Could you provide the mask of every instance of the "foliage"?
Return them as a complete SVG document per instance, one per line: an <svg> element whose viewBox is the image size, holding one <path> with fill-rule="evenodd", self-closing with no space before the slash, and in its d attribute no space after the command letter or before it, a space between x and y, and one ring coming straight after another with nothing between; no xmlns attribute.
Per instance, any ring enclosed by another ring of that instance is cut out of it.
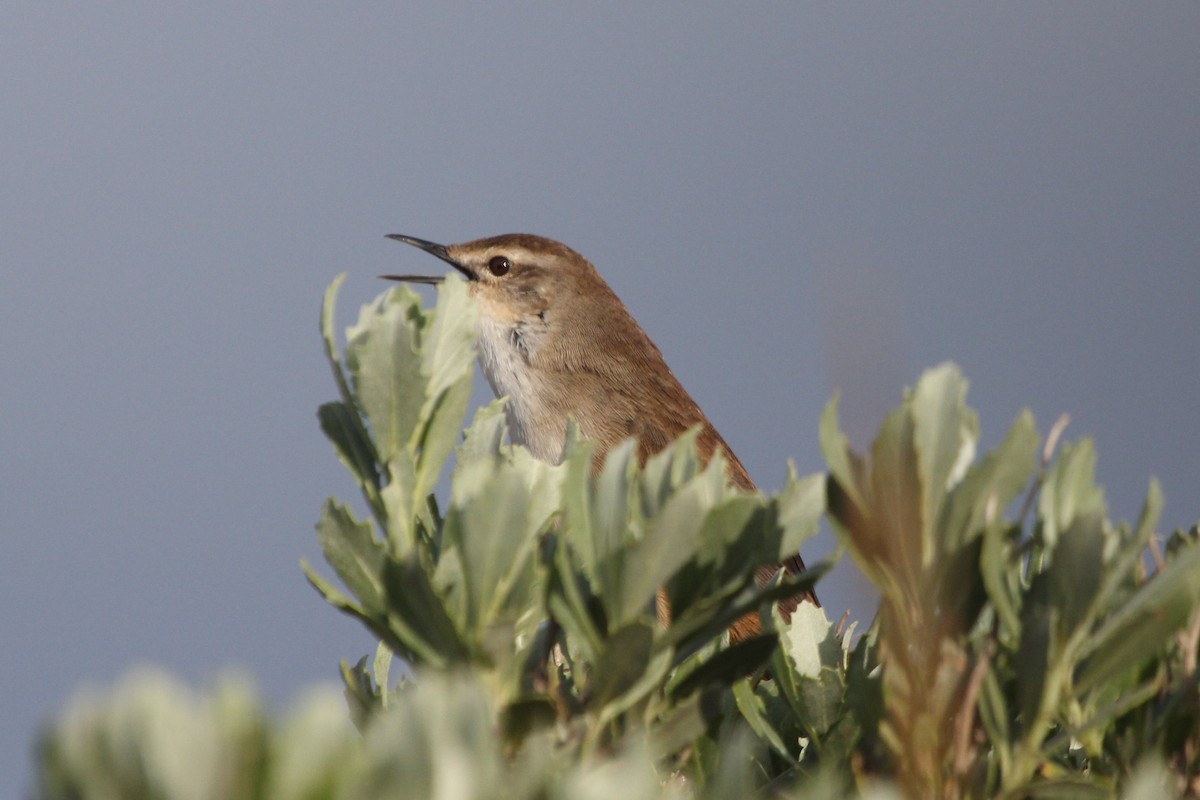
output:
<svg viewBox="0 0 1200 800"><path fill-rule="evenodd" d="M962 797L1153 797L1199 791L1200 751L1200 547L1196 531L1174 534L1164 551L1154 536L1162 495L1152 482L1142 516L1133 528L1108 522L1090 440L1064 445L1053 459L1060 425L1042 442L1030 414L1021 414L996 449L977 459L978 421L965 403L966 382L952 365L929 370L886 418L867 455L850 450L831 402L819 425L828 474L790 477L771 498L731 489L719 459L704 465L688 435L640 467L632 442L613 451L594 475L591 444L569 433L560 465L537 462L523 448L507 445L502 401L480 409L460 440L473 370L473 307L462 282L450 277L429 312L407 288L393 289L362 311L339 357L331 318L338 282L328 291L321 326L340 399L320 407L319 422L361 492L365 515L329 499L316 526L322 550L342 589L305 564L309 581L331 605L360 621L381 640L377 653L341 670L355 732L337 721L326 694L275 724L239 682L198 698L163 677L137 678L107 697L78 699L42 739L39 795L46 797L529 797L744 797L748 795ZM752 568L791 555L825 518L882 596L879 615L862 636L806 603L785 621L772 604L811 586L831 565L756 585ZM763 636L730 645L725 630L747 612L763 615ZM443 510L433 492L452 455L451 489ZM405 661L405 678L391 678L394 655Z"/></svg>

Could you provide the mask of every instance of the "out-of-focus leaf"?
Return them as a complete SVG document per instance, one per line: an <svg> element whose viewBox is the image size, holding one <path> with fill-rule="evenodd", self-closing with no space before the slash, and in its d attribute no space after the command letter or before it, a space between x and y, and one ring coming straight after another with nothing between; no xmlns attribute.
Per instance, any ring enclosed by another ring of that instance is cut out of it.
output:
<svg viewBox="0 0 1200 800"><path fill-rule="evenodd" d="M1000 622L1001 631L1006 642L1014 643L1019 640L1021 629L1020 615L1014 598L1009 589L1007 578L1009 571L1010 546L1006 535L1007 525L1001 521L995 521L984 528L980 560L980 569L981 577L989 598Z"/></svg>
<svg viewBox="0 0 1200 800"><path fill-rule="evenodd" d="M508 703L501 709L499 725L503 738L512 747L518 746L535 730L547 728L553 725L556 719L554 705L545 696L526 696Z"/></svg>
<svg viewBox="0 0 1200 800"><path fill-rule="evenodd" d="M1111 781L1080 775L1064 775L1059 777L1037 780L1025 786L1023 796L1035 800L1103 800L1113 797L1114 788Z"/></svg>
<svg viewBox="0 0 1200 800"><path fill-rule="evenodd" d="M1053 550L1061 532L1067 529L1078 514L1091 514L1103 517L1105 511L1102 491L1095 485L1094 476L1096 458L1093 444L1089 438L1076 443L1063 445L1058 458L1051 466L1046 475L1038 503L1042 537L1048 549Z"/></svg>
<svg viewBox="0 0 1200 800"><path fill-rule="evenodd" d="M376 650L376 654L372 664L371 674L379 693L382 705L386 708L390 690L389 675L393 657L392 651L385 643L380 642Z"/></svg>
<svg viewBox="0 0 1200 800"><path fill-rule="evenodd" d="M718 740L714 749L717 756L716 768L711 776L703 796L704 800L740 800L759 794L750 790L758 784L758 765L768 761L767 746L760 740L756 740L752 731L745 724L728 727Z"/></svg>
<svg viewBox="0 0 1200 800"><path fill-rule="evenodd" d="M595 663L591 689L591 701L596 707L600 707L627 691L643 676L649 664L654 635L649 625L642 623L636 623L618 630L606 640L604 649Z"/></svg>
<svg viewBox="0 0 1200 800"><path fill-rule="evenodd" d="M923 373L911 395L913 427L913 443L921 480L921 519L930 530L938 516L946 492L958 483L973 460L978 432L978 425L975 413L967 408L965 401L968 384L954 364L945 363Z"/></svg>
<svg viewBox="0 0 1200 800"><path fill-rule="evenodd" d="M1049 599L1056 609L1058 621L1062 628L1062 635L1068 636L1081 626L1090 623L1093 613L1094 599L1103 578L1105 539L1102 516L1093 511L1076 514L1068 526L1060 531L1049 568L1044 573L1048 581Z"/></svg>
<svg viewBox="0 0 1200 800"><path fill-rule="evenodd" d="M112 691L103 695L91 690L77 694L42 744L42 797L126 797L171 798L252 797L254 790L266 780L269 752L263 711L246 679L226 676L211 695L202 696L160 671L144 669L130 674Z"/></svg>
<svg viewBox="0 0 1200 800"><path fill-rule="evenodd" d="M779 733L771 724L766 716L763 701L755 692L750 680L742 679L733 684L733 694L738 708L752 731L761 739L769 744L772 749L789 761L794 758L793 751L787 747Z"/></svg>
<svg viewBox="0 0 1200 800"><path fill-rule="evenodd" d="M395 695L395 708L373 721L364 738L362 750L375 769L356 776L358 780L343 793L348 797L367 797L478 798L495 797L505 784L505 772L496 726L485 691L474 677L457 672L445 673L426 671Z"/></svg>
<svg viewBox="0 0 1200 800"><path fill-rule="evenodd" d="M980 463L969 470L964 478L950 493L946 500L941 517L942 536L948 547L957 547L982 531L986 523L989 505L997 519L1028 482L1036 463L1039 440L1032 414L1026 409L1017 418L998 447L984 456Z"/></svg>
<svg viewBox="0 0 1200 800"><path fill-rule="evenodd" d="M343 682L343 692L351 721L360 732L364 730L372 716L382 707L381 700L377 693L370 674L366 666L368 656L363 656L353 667L343 660L340 664L340 671Z"/></svg>
<svg viewBox="0 0 1200 800"><path fill-rule="evenodd" d="M1123 793L1124 800L1160 800L1177 796L1174 785L1176 778L1167 767L1160 754L1148 755L1139 763Z"/></svg>
<svg viewBox="0 0 1200 800"><path fill-rule="evenodd" d="M925 536L921 517L922 487L913 438L913 419L907 408L901 407L888 413L872 445L871 451L869 524L847 528L851 553L883 592L895 602L906 602L905 593L921 583L920 571L933 556L931 536Z"/></svg>
<svg viewBox="0 0 1200 800"><path fill-rule="evenodd" d="M1056 625L1057 612L1049 603L1046 578L1037 576L1024 602L1021 613L1021 635L1016 661L1018 669L1017 680L1017 700L1021 718L1026 727L1026 735L1039 718L1047 685L1060 676L1048 676L1051 660L1056 654L1052 649L1057 642L1053 642Z"/></svg>
<svg viewBox="0 0 1200 800"><path fill-rule="evenodd" d="M261 788L259 797L268 797L274 800L315 800L348 780L350 775L365 769L359 738L347 724L345 710L335 693L322 686L311 689L291 707L285 717L274 725L268 757L270 763L269 778ZM236 795L225 794L232 800Z"/></svg>
<svg viewBox="0 0 1200 800"><path fill-rule="evenodd" d="M980 720L995 749L1002 773L1007 772L1011 764L1009 714L1005 697L995 669L988 669L982 680L978 705Z"/></svg>
<svg viewBox="0 0 1200 800"><path fill-rule="evenodd" d="M1141 665L1160 652L1172 635L1182 627L1200 604L1200 546L1193 546L1175 557L1164 569L1133 595L1119 611L1107 619L1089 639L1082 654L1087 660L1076 681L1076 691L1083 692L1113 676Z"/></svg>
<svg viewBox="0 0 1200 800"><path fill-rule="evenodd" d="M644 741L633 740L627 748L601 761L582 765L564 776L556 796L562 800L608 800L615 797L624 800L659 800L663 793L663 786L646 751ZM545 797L543 793L528 795L532 798Z"/></svg>
<svg viewBox="0 0 1200 800"><path fill-rule="evenodd" d="M648 745L655 760L666 758L691 744L720 720L722 713L720 698L723 689L715 687L709 690L691 693L680 690L679 696L684 698L670 709L648 732Z"/></svg>
<svg viewBox="0 0 1200 800"><path fill-rule="evenodd" d="M1096 603L1101 613L1106 613L1124 604L1124 600L1141 582L1137 576L1141 574L1142 561L1162 511L1163 495L1157 480L1151 479L1147 495L1137 524L1132 534L1124 538L1115 549L1115 553L1106 558L1107 562L1100 588L1097 592Z"/></svg>

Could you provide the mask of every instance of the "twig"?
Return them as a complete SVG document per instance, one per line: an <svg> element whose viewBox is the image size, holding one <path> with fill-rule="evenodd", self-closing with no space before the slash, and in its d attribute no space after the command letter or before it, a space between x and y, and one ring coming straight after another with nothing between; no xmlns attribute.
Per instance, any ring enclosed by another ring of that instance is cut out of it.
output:
<svg viewBox="0 0 1200 800"><path fill-rule="evenodd" d="M1182 651L1182 666L1185 679L1190 679L1195 675L1197 667L1197 650L1200 645L1200 608L1194 614L1187 631L1178 633L1179 641Z"/></svg>
<svg viewBox="0 0 1200 800"><path fill-rule="evenodd" d="M955 722L955 752L954 763L956 775L960 778L965 776L971 765L971 736L974 729L975 716L975 705L995 647L994 640L989 639L986 646L973 667L963 696L962 707Z"/></svg>
<svg viewBox="0 0 1200 800"><path fill-rule="evenodd" d="M840 617L834 632L835 637L841 638L845 629L845 625L849 619L850 614L850 610L847 608Z"/></svg>
<svg viewBox="0 0 1200 800"><path fill-rule="evenodd" d="M1151 533L1148 544L1157 572L1161 572L1165 567L1165 561L1158 540L1157 534Z"/></svg>

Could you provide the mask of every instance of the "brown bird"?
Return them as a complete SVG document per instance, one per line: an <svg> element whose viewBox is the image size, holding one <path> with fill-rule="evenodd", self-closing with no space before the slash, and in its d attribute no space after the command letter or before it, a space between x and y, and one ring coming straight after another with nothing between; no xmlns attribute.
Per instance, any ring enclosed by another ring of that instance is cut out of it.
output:
<svg viewBox="0 0 1200 800"><path fill-rule="evenodd" d="M447 262L465 278L479 306L478 345L481 367L497 396L507 396L506 412L512 440L527 447L537 458L554 463L560 461L569 415L577 421L581 435L597 443L597 465L609 449L632 436L637 436L641 463L693 426L699 425L698 450L705 463L718 448L724 453L730 483L751 492L757 488L742 464L668 367L659 350L590 263L578 253L557 241L526 234L507 234L449 246L394 233L388 237L419 248ZM746 615L729 629L734 641L759 633L758 615ZM442 278L416 275L386 275L386 279L435 285ZM804 565L798 553L782 564L792 573L803 571ZM762 565L755 573L761 583L769 579L780 565ZM789 618L800 597L779 604ZM811 592L805 598L817 604Z"/></svg>

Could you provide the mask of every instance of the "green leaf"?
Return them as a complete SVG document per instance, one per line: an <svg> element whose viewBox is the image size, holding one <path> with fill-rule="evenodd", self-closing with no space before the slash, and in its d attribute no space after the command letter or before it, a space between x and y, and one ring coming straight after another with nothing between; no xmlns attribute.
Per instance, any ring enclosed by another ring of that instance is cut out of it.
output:
<svg viewBox="0 0 1200 800"><path fill-rule="evenodd" d="M471 372L462 375L458 381L430 399L422 410L422 424L418 429L420 436L413 448L417 454L414 485L411 489L414 507L436 485L446 460L454 450L469 402L472 388Z"/></svg>
<svg viewBox="0 0 1200 800"><path fill-rule="evenodd" d="M720 651L688 673L686 677L670 687L670 694L677 699L711 684L728 684L739 678L754 674L763 666L775 651L779 643L779 637L774 634L765 634L740 641Z"/></svg>
<svg viewBox="0 0 1200 800"><path fill-rule="evenodd" d="M620 556L624 565L636 565L636 569L623 569L621 592L617 597L610 597L606 605L615 612L612 623L620 625L632 621L645 612L660 587L694 554L707 518L714 513L722 515L732 531L753 512L754 501L714 509L712 505L720 499L720 489L702 473L671 494L657 515L647 521L645 535ZM714 463L711 468L718 471L722 466Z"/></svg>
<svg viewBox="0 0 1200 800"><path fill-rule="evenodd" d="M842 648L823 610L809 603L802 603L793 613L790 623L785 623L775 610L776 625L781 629L781 652L775 657L773 671L782 694L793 710L794 714L811 736L823 738L843 714L842 699L845 689Z"/></svg>
<svg viewBox="0 0 1200 800"><path fill-rule="evenodd" d="M377 514L380 510L378 497L380 478L377 467L377 457L372 444L366 434L354 407L344 402L330 402L320 406L318 410L319 422L323 432L332 443L339 459L359 484L365 497Z"/></svg>
<svg viewBox="0 0 1200 800"><path fill-rule="evenodd" d="M632 487L629 477L634 456L633 440L629 440L609 451L599 477L591 479L592 447L579 445L568 452L564 490L564 523L561 542L566 545L571 558L593 586L598 597L610 604L605 607L612 614L623 593L624 563L624 550L629 531L630 495Z"/></svg>
<svg viewBox="0 0 1200 800"><path fill-rule="evenodd" d="M478 408L470 425L464 433L463 440L456 453L455 470L459 469L469 462L483 458L489 459L499 455L507 432L505 408L507 400L502 398Z"/></svg>
<svg viewBox="0 0 1200 800"><path fill-rule="evenodd" d="M467 618L461 621L469 629L489 624L504 611L523 611L533 596L532 569L537 533L546 520L529 516L534 509L524 477L503 462L478 460L459 472L445 524L445 540L459 549L459 559L465 580Z"/></svg>
<svg viewBox="0 0 1200 800"><path fill-rule="evenodd" d="M347 381L338 354L338 349L333 325L336 306L336 298L342 284L347 277L346 273L340 273L330 284L324 293L321 312L320 326L326 357L329 363L343 403L352 406L354 402L353 394Z"/></svg>
<svg viewBox="0 0 1200 800"><path fill-rule="evenodd" d="M1083 775L1065 775L1054 779L1039 779L1024 786L1022 796L1034 800L1106 800L1114 796L1114 788L1110 782L1100 778Z"/></svg>
<svg viewBox="0 0 1200 800"><path fill-rule="evenodd" d="M357 521L347 507L331 499L326 502L316 527L319 541L325 558L345 585L355 596L366 613L373 616L383 613L384 595L382 573L386 555L384 545L375 538L370 523Z"/></svg>
<svg viewBox="0 0 1200 800"><path fill-rule="evenodd" d="M475 350L475 323L478 316L478 307L469 297L465 282L453 276L449 276L439 285L437 305L430 323L420 342L420 372L424 379L424 402L419 413L419 424L415 425L408 442L409 451L418 454L414 495L414 504L435 486L445 460L454 448L470 398Z"/></svg>
<svg viewBox="0 0 1200 800"><path fill-rule="evenodd" d="M777 518L782 530L778 558L783 561L799 552L802 544L818 533L821 518L826 509L826 476L822 473L815 473L801 478L797 477L794 464L789 462L787 481L783 489L772 501L778 508Z"/></svg>
<svg viewBox="0 0 1200 800"><path fill-rule="evenodd" d="M369 618L362 607L338 590L315 571L306 560L301 559L300 566L308 581L326 602L338 609L361 619L370 624Z"/></svg>
<svg viewBox="0 0 1200 800"><path fill-rule="evenodd" d="M674 561L666 587L675 620L688 616L697 603L707 607L741 590L759 565L775 561L779 547L771 543L777 541L780 532L772 514L764 507L761 496L736 492L708 510L696 536L687 536L691 549L689 558L681 563Z"/></svg>
<svg viewBox="0 0 1200 800"><path fill-rule="evenodd" d="M832 562L824 561L812 565L800 575L779 574L774 583L759 588L750 575L744 576L741 590L732 596L722 595L696 605L686 616L674 618L670 626L660 637L659 646L673 646L676 650L675 662L680 663L725 631L734 621L747 614L761 611L782 600L796 597L811 591L815 585L832 567Z"/></svg>
<svg viewBox="0 0 1200 800"><path fill-rule="evenodd" d="M419 314L419 298L406 287L388 291L372 304L363 307L358 322L347 330L346 360L359 406L363 409L380 459L386 463L404 451L406 443L419 422L425 399L426 382L421 371L421 359L418 349L421 328L425 321Z"/></svg>
<svg viewBox="0 0 1200 800"><path fill-rule="evenodd" d="M841 432L838 417L838 396L836 393L825 407L821 415L819 426L819 435L820 449L828 467L831 476L848 499L861 509L866 506L863 490L859 482L861 467L852 452L847 437Z"/></svg>
<svg viewBox="0 0 1200 800"><path fill-rule="evenodd" d="M786 623L779 619L783 649L796 675L807 678L817 678L824 667L841 665L843 655L840 643L833 632L833 627L822 609L810 603L802 603L793 613L790 622Z"/></svg>
<svg viewBox="0 0 1200 800"><path fill-rule="evenodd" d="M790 761L794 760L794 754L784 743L782 737L767 718L764 702L755 692L749 680L742 679L733 685L733 692L737 707L753 732L786 760Z"/></svg>
<svg viewBox="0 0 1200 800"><path fill-rule="evenodd" d="M658 453L651 456L643 467L639 483L642 503L641 514L649 518L660 513L663 505L678 488L689 482L705 469L699 458L696 443L701 429L701 425L693 425ZM708 464L708 469L716 468L718 490L725 486L724 456L718 450Z"/></svg>
<svg viewBox="0 0 1200 800"><path fill-rule="evenodd" d="M451 273L439 284L436 305L431 323L421 342L421 370L428 380L427 397L436 398L472 373L475 356L475 326L479 313L477 304L470 298L466 282Z"/></svg>
<svg viewBox="0 0 1200 800"><path fill-rule="evenodd" d="M391 553L395 558L408 558L419 546L416 522L419 509L415 501L416 466L413 456L405 449L394 455L384 466L387 481L380 490L380 500L383 505L386 517L386 534Z"/></svg>
<svg viewBox="0 0 1200 800"><path fill-rule="evenodd" d="M443 669L454 663L468 661L470 652L449 615L444 602L434 587L427 572L418 559L409 558L402 561L390 561L385 565L384 580L389 610L387 617L388 626L394 637L408 649L414 658L436 668Z"/></svg>

